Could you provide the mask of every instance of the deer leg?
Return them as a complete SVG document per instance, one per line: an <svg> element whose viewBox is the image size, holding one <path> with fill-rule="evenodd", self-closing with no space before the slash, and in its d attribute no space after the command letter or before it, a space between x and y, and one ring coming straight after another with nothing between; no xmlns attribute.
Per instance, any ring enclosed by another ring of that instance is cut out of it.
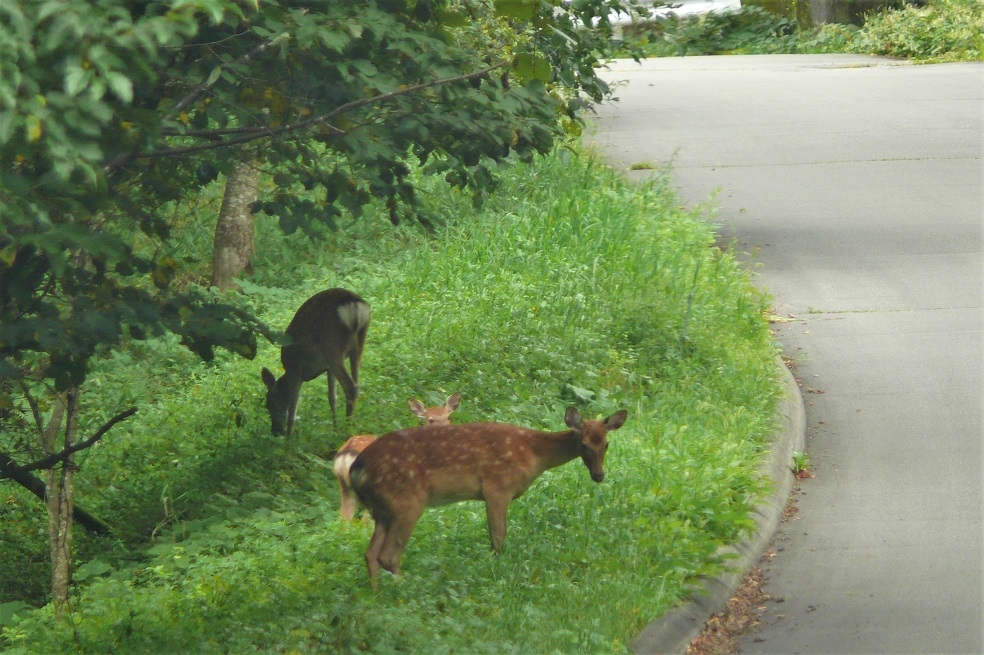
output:
<svg viewBox="0 0 984 655"><path fill-rule="evenodd" d="M497 554L501 552L506 534L507 520L507 511L510 500L508 497L490 496L485 499L489 535L492 549Z"/></svg>
<svg viewBox="0 0 984 655"><path fill-rule="evenodd" d="M346 415L351 417L354 412L358 388L356 383L345 369L343 364L341 362L336 366L329 367L329 375L338 380L342 387L346 397ZM334 403L333 406L333 415L334 413Z"/></svg>
<svg viewBox="0 0 984 655"><path fill-rule="evenodd" d="M351 377L354 384L358 387L359 367L360 369L361 353L353 352L349 355L349 359L351 371Z"/></svg>
<svg viewBox="0 0 984 655"><path fill-rule="evenodd" d="M297 407L299 400L299 388L294 392L292 391L289 402L287 412L287 420L286 425L285 438L289 438L291 436L296 416Z"/></svg>
<svg viewBox="0 0 984 655"><path fill-rule="evenodd" d="M376 520L373 534L371 538L365 555L365 559L367 566L370 580L374 589L378 587L378 580L380 569L380 563L379 556L388 531L386 526L383 521Z"/></svg>
<svg viewBox="0 0 984 655"><path fill-rule="evenodd" d="M412 510L405 516L396 517L386 533L378 559L381 566L388 571L397 576L401 575L401 557L416 523L423 511L423 506L418 511Z"/></svg>
<svg viewBox="0 0 984 655"><path fill-rule="evenodd" d="M328 392L328 396L332 417L333 425L337 425L336 418L336 406L337 402L336 393L336 379L330 368L327 372Z"/></svg>

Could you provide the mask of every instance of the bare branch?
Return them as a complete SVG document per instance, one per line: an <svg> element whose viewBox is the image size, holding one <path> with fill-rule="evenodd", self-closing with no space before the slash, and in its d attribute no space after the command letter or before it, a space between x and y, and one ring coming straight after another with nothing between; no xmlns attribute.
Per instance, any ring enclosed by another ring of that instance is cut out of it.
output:
<svg viewBox="0 0 984 655"><path fill-rule="evenodd" d="M178 101L164 117L165 122L171 119L189 106L217 84L226 65L218 64L207 79L195 86L191 91ZM289 33L284 33L271 40L260 44L250 51L245 53L235 60L232 65L240 65L248 62L253 58L262 53L268 48L289 37Z"/></svg>
<svg viewBox="0 0 984 655"><path fill-rule="evenodd" d="M64 461L74 453L87 448L99 441L110 429L120 422L128 418L137 412L137 408L133 407L118 414L112 418L89 438L75 443L59 452L51 454L35 462L21 466L11 470L18 473L24 473L32 471L51 468L59 462ZM7 471L2 471L2 477L11 477Z"/></svg>
<svg viewBox="0 0 984 655"><path fill-rule="evenodd" d="M229 65L218 64L212 71L207 79L199 83L187 94L175 103L171 110L162 117L164 122L170 121L219 82L223 69ZM153 153L146 154L134 153L121 153L103 165L103 170L108 176L134 159L157 156ZM237 65L246 63L283 39L289 37L289 33L284 33L269 41L260 44L250 51L245 53L235 60L232 65ZM224 143L214 147L224 147ZM190 151L186 151L178 154L184 154ZM203 150L208 148L200 148L197 150Z"/></svg>
<svg viewBox="0 0 984 655"><path fill-rule="evenodd" d="M37 431L39 435L44 433L44 422L38 402L30 392L30 390L23 378L18 378L18 382L27 401L31 409Z"/></svg>
<svg viewBox="0 0 984 655"><path fill-rule="evenodd" d="M10 479L29 491L43 502L47 497L47 487L44 481L30 473L21 471L9 454L4 452L0 452L0 480ZM107 525L78 506L73 506L73 515L75 520L92 534L106 534L110 531Z"/></svg>
<svg viewBox="0 0 984 655"><path fill-rule="evenodd" d="M325 125L338 134L346 133L330 125L328 121L352 110L415 93L426 89L463 82L482 77L491 72L509 65L508 62L501 62L478 71L447 78L443 78L413 85L399 90L360 99L342 105L325 114L306 120L274 127L266 126L219 131L197 131L192 136L214 139L210 142L188 146L168 148L142 153L132 153L120 156L108 163L103 169L110 174L133 159L145 158L177 157L196 152L225 148L261 139L305 130L317 125ZM171 136L189 136L193 134L168 131L164 133ZM237 134L230 138L215 138L229 134Z"/></svg>

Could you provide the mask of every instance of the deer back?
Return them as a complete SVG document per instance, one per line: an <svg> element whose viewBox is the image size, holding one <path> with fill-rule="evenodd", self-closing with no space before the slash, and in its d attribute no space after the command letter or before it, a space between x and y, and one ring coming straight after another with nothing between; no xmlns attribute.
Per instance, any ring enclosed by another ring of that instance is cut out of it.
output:
<svg viewBox="0 0 984 655"><path fill-rule="evenodd" d="M285 331L288 340L282 349L281 360L286 371L299 376L302 381L308 381L327 371L331 364L341 366L344 359L351 356L360 361L371 316L369 305L355 293L344 289L334 288L318 293L306 301L298 310Z"/></svg>
<svg viewBox="0 0 984 655"><path fill-rule="evenodd" d="M521 495L542 472L583 455L584 447L580 431L546 432L499 423L474 423L448 426L421 426L395 431L382 436L366 448L352 466L351 475L353 485L366 506L373 510L375 505L394 506L411 501L434 505L472 499L479 500L495 494L513 499ZM599 466L603 461L603 451L598 459Z"/></svg>
<svg viewBox="0 0 984 655"><path fill-rule="evenodd" d="M278 380L268 368L261 369L262 379L267 389L266 405L271 417L273 434L291 434L294 413L302 384L328 371L333 415L335 399L333 381L336 376L342 381L347 400L347 414L353 408L358 391L355 381L357 377L371 314L369 305L358 295L345 289L333 288L314 295L302 304L285 331L287 339L281 350L281 360L285 373ZM352 375L348 375L343 366L346 356L351 360Z"/></svg>

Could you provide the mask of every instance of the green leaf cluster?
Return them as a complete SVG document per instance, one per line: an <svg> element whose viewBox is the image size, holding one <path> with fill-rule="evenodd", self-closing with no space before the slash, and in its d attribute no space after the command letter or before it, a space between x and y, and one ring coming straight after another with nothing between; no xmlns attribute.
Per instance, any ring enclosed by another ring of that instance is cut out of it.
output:
<svg viewBox="0 0 984 655"><path fill-rule="evenodd" d="M271 2L246 3L233 0L156 0L151 2L60 0L26 0L0 8L0 406L13 407L14 381L35 380L62 390L84 382L93 357L129 338L141 339L170 332L207 361L221 348L252 358L259 335L271 336L239 303L196 288L196 279L184 279L173 233L182 220L176 213L239 160L261 166L273 184L253 209L276 217L284 233L337 227L340 216L359 216L366 205L383 203L393 224L410 215L429 223L419 210L412 170L440 176L455 187L472 189L477 199L495 186L498 163L514 156L526 161L549 150L579 118L583 94L599 99L607 88L593 73L598 33L575 29L576 20L609 7L607 2L578 3L576 10L543 2L486 3L477 1Z"/></svg>
<svg viewBox="0 0 984 655"><path fill-rule="evenodd" d="M932 0L924 6L904 8L882 12L869 16L852 47L853 51L931 62L964 61L984 61L984 4L973 0Z"/></svg>

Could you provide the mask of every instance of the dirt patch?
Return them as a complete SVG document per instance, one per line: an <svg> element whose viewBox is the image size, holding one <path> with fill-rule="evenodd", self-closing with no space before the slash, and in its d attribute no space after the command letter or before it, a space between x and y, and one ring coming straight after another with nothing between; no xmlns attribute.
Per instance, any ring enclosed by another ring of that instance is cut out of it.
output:
<svg viewBox="0 0 984 655"><path fill-rule="evenodd" d="M745 577L734 596L726 603L726 607L721 613L712 615L708 620L701 634L690 643L687 650L687 655L728 655L738 650L738 637L757 624L764 610L764 604L770 597L764 592L765 580L761 568L753 567Z"/></svg>
<svg viewBox="0 0 984 655"><path fill-rule="evenodd" d="M769 601L782 602L783 598L774 598L765 591L766 579L761 567L767 564L776 554L774 543L765 549L758 566L752 568L742 581L733 597L728 600L722 612L711 615L701 632L688 646L686 655L732 655L739 652L738 640L758 625L765 608L765 603ZM784 509L781 519L781 525L794 519L798 511L797 498L800 490L798 486L793 489L791 496Z"/></svg>

